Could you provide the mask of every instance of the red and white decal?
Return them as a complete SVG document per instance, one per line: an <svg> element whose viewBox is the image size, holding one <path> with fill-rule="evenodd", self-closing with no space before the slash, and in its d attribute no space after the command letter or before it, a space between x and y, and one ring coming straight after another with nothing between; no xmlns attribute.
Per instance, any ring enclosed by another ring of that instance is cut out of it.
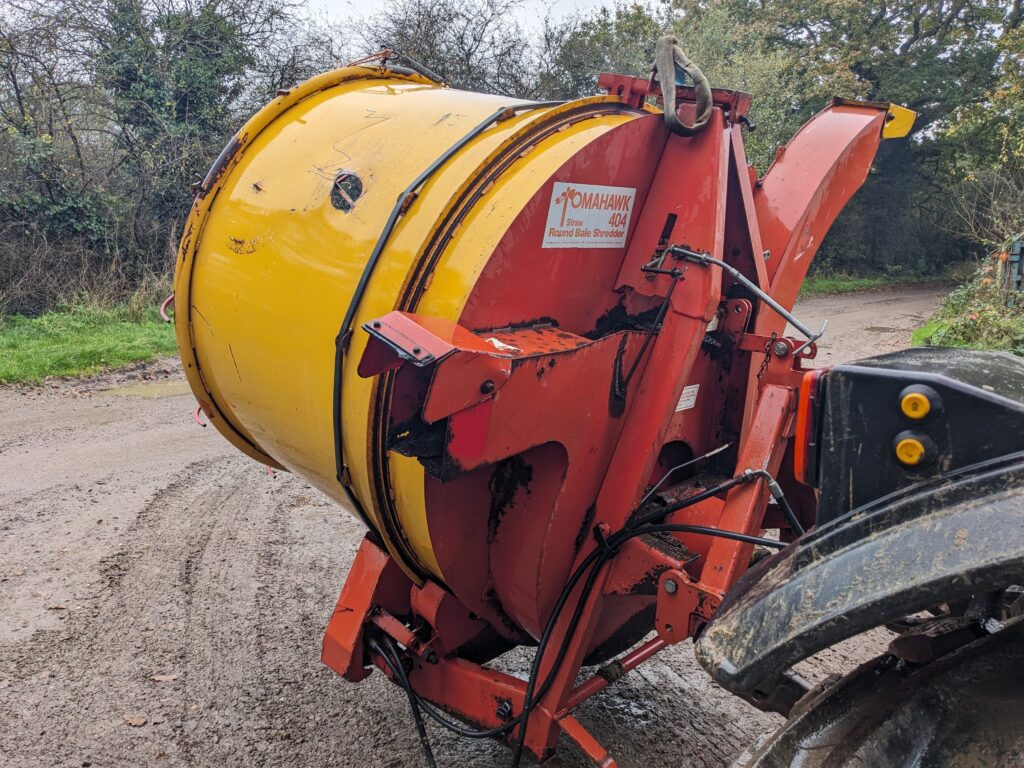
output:
<svg viewBox="0 0 1024 768"><path fill-rule="evenodd" d="M625 246L636 188L554 182L542 247L547 248L621 248Z"/></svg>
<svg viewBox="0 0 1024 768"><path fill-rule="evenodd" d="M699 384L684 386L679 400L675 409L676 412L687 410L695 407L700 386Z"/></svg>

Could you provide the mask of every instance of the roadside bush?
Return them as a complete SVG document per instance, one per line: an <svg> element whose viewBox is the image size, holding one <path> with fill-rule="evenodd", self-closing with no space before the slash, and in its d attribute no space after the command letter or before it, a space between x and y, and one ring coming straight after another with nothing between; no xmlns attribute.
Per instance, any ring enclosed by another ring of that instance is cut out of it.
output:
<svg viewBox="0 0 1024 768"><path fill-rule="evenodd" d="M971 280L951 293L943 302L938 311L921 330L915 333L915 343L933 346L965 347L1004 350L1024 356L1024 303L1012 309L1004 306L1002 293L995 278L997 266L995 260L988 260L981 265Z"/></svg>
<svg viewBox="0 0 1024 768"><path fill-rule="evenodd" d="M296 52L307 43L312 53L333 45L335 39L313 38L288 0L18 0L0 5L0 314L37 314L85 295L102 305L125 299L170 273L181 226L191 205L190 184L202 177L229 137L255 107L274 97L271 88L293 85L283 80L306 76L315 56Z"/></svg>

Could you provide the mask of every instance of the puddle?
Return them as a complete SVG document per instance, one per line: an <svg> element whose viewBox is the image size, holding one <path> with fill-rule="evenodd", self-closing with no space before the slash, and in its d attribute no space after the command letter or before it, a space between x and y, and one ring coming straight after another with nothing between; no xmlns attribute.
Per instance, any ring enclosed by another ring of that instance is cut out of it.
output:
<svg viewBox="0 0 1024 768"><path fill-rule="evenodd" d="M134 397L138 397L156 399L189 394L191 390L187 381L177 380L162 380L129 385L118 386L108 389L95 392L95 396Z"/></svg>

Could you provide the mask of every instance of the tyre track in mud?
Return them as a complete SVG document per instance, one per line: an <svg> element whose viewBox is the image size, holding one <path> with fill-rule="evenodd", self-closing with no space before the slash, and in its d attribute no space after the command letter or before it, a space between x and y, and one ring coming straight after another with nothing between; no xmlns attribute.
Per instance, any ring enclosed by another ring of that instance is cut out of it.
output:
<svg viewBox="0 0 1024 768"><path fill-rule="evenodd" d="M380 766L390 768L424 765L403 694L377 673L358 685L347 684L318 662L322 633L364 530L358 522L295 476L272 475L231 448L213 429L199 429L191 420L192 399L184 395L107 397L102 388L127 383L117 375L36 390L0 390L0 616L0 766ZM698 666L689 643L671 648L579 708L579 717L626 768L727 765L744 747L782 722L721 691ZM885 349L905 343L855 326L865 312L874 328L897 323L939 295L910 296L865 296L813 301L801 317L813 325L817 314L835 317L827 362L854 356L863 342ZM430 728L439 766L503 766L508 752L490 741L465 741ZM873 636L825 653L807 664L806 673L817 678L851 666L876 652L886 637ZM502 669L524 674L531 656L521 648L500 661ZM569 746L560 754L563 767L587 765ZM145 718L145 725L131 726L125 717Z"/></svg>
<svg viewBox="0 0 1024 768"><path fill-rule="evenodd" d="M195 481L197 466L186 467L168 486L155 494L124 532L122 548L98 561L102 597L89 609L72 612L61 629L35 633L14 660L14 694L22 705L31 704L33 722L47 724L24 757L42 764L82 764L150 764L163 757L176 757L173 739L152 739L182 720L175 691L187 682L189 672L177 674L180 682L156 685L148 676L181 670L189 615L192 609L189 563L202 556L219 521L217 508L238 485L216 488ZM145 716L148 738L122 738L126 716ZM214 465L214 477L226 478L226 472Z"/></svg>
<svg viewBox="0 0 1024 768"><path fill-rule="evenodd" d="M363 530L357 522L295 478L280 475L272 480L255 464L228 451L228 455L185 465L145 502L121 535L117 549L97 562L98 600L71 612L59 628L35 632L26 642L3 647L3 686L0 690L0 719L13 724L0 739L0 762L12 765L326 765L408 766L422 763L403 697L378 674L357 686L348 685L318 663L319 639ZM624 765L664 766L685 753L693 765L724 765L743 743L748 728L769 717L752 710L737 719L736 707L749 708L715 688L696 666L688 646L681 646L582 709L580 716L622 754ZM501 765L508 757L503 748L488 741L467 742L435 731L432 735L440 765ZM519 650L506 661L506 668L522 673L529 663L529 653ZM49 508L65 489L56 488L26 500ZM124 717L144 716L146 724L135 729ZM570 750L564 765L586 765ZM173 681L154 683L150 675L177 675ZM720 710L728 728L714 722ZM709 693L718 706L708 710Z"/></svg>

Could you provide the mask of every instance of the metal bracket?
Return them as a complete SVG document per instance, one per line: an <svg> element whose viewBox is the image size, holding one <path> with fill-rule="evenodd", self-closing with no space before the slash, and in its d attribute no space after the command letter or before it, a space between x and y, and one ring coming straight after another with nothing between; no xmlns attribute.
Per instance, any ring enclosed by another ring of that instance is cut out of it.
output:
<svg viewBox="0 0 1024 768"><path fill-rule="evenodd" d="M648 331L642 346L625 377L615 379L615 392L617 396L624 397L630 382L640 363L647 351L654 336L660 332L665 316L670 306L673 293L678 283L684 279L682 270L677 267L667 270L660 266L664 259L665 252L640 268L643 273L650 275L663 275L671 278L671 282L655 319Z"/></svg>
<svg viewBox="0 0 1024 768"><path fill-rule="evenodd" d="M790 312L777 302L766 292L736 269L723 261L713 258L707 253L698 253L681 246L671 246L666 250L676 258L692 262L704 266L715 265L720 267L735 279L760 298L763 302L796 328L808 340L792 353L797 356L805 349L823 336L827 326L827 319L823 324L820 330L816 333L808 328Z"/></svg>
<svg viewBox="0 0 1024 768"><path fill-rule="evenodd" d="M786 357L790 355L804 359L812 359L816 357L817 351L816 345L811 342L798 346L798 340L788 337L781 337L777 335L769 336L751 333L745 333L740 336L739 349L750 352L770 352L777 357Z"/></svg>

